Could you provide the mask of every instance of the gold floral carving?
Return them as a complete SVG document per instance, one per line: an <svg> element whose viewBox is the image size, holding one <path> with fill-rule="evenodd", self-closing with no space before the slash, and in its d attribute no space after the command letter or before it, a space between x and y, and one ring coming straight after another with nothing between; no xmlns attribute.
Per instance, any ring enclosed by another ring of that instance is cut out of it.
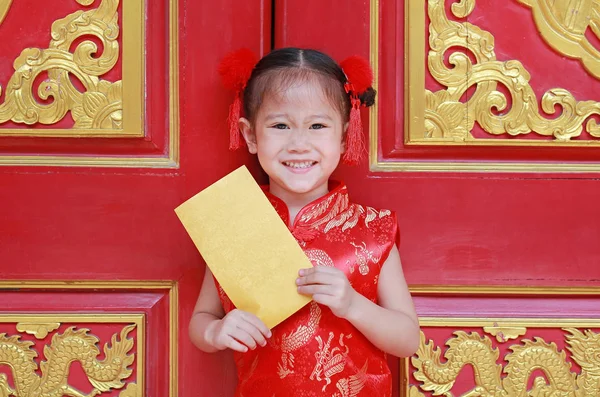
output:
<svg viewBox="0 0 600 397"><path fill-rule="evenodd" d="M488 134L519 136L530 134L553 137L555 142L574 143L572 139L580 136L583 130L583 124L587 119L586 130L592 137L600 138L600 126L589 116L600 115L600 103L593 101L577 101L570 92L561 88L555 88L548 91L541 97L541 115L536 95L529 83L531 76L518 60L497 61L494 51L494 36L469 22L460 23L448 19L443 0L427 0L430 23L428 66L431 76L448 89L433 92L425 90L425 130L411 129L408 143L429 143L442 142L463 144L484 143L481 139L476 138L470 133L476 121ZM463 0L453 5L452 10L457 18L467 17L475 6L475 0ZM543 140L501 140L487 140L485 144L545 144ZM465 52L455 51L447 57L446 52L459 46L473 54L477 62L473 62ZM511 95L512 101L510 105L504 94L497 90L498 83L504 85ZM460 100L467 90L474 87L475 91L465 103ZM591 139L583 141L579 140L575 144L599 144L600 140ZM558 104L562 113L554 118L555 108ZM450 68L446 64L446 59L451 63Z"/></svg>
<svg viewBox="0 0 600 397"><path fill-rule="evenodd" d="M43 339L51 332L55 331L60 327L60 323L56 322L50 323L39 323L25 322L21 322L16 325L16 329L20 332L24 332L34 336L38 339Z"/></svg>
<svg viewBox="0 0 600 397"><path fill-rule="evenodd" d="M567 349L571 354L571 358L581 369L580 373L573 373L565 351L560 351L554 343L547 343L541 337L534 340L524 340L510 347L511 352L505 356L506 366L498 364L500 353L487 336L481 336L477 332L467 333L460 331L454 332L455 336L448 341L442 364L442 351L430 340L426 342L425 335L421 332L421 346L411 361L415 369L414 376L421 383L420 390L433 392L433 395L444 395L451 396L455 380L464 366L469 364L473 366L476 386L466 396L515 397L567 396L578 397L596 397L600 386L600 335L588 330L582 332L573 328L565 328ZM530 376L537 370L543 370L548 381L539 375L534 379L532 389L527 391ZM419 396L418 390L410 390L411 396Z"/></svg>
<svg viewBox="0 0 600 397"><path fill-rule="evenodd" d="M525 334L527 330L525 327L514 327L492 326L483 327L484 332L496 337L497 341L501 343L516 339L521 336Z"/></svg>
<svg viewBox="0 0 600 397"><path fill-rule="evenodd" d="M25 48L14 62L14 73L6 86L5 102L0 105L0 124L10 120L17 123L51 125L61 121L70 111L74 122L73 129L116 130L122 129L123 103L122 80L111 82L100 78L115 66L119 58L119 37L118 12L119 0L102 0L97 8L84 11L80 10L54 22L52 26L50 43L47 49L33 48ZM104 51L98 55L98 45L90 40L82 40L71 53L71 45L81 38L92 36L101 42ZM49 102L39 101L34 92L36 78L46 72L48 77L38 86L37 95L44 101L50 98ZM76 0L80 5L89 6L94 0ZM77 80L84 88L83 93L74 85L73 80ZM0 130L4 134L9 132Z"/></svg>
<svg viewBox="0 0 600 397"><path fill-rule="evenodd" d="M550 46L563 55L580 60L586 70L600 80L600 53L586 37L586 32L589 28L596 37L600 39L600 0L572 0L566 1L544 0L517 0L523 4L529 6L532 10L536 25L541 35Z"/></svg>
<svg viewBox="0 0 600 397"><path fill-rule="evenodd" d="M113 389L122 389L125 385L124 381L132 374L131 366L135 358L135 353L129 354L134 345L134 340L127 338L128 334L137 327L133 324L124 327L119 335L113 334L110 344L104 344L104 360L97 360L100 352L96 344L100 341L94 336L89 334L89 330L71 327L61 334L54 334L50 345L44 346L44 354L46 361L42 361L39 367L41 376L37 373L38 365L35 360L38 355L32 347L32 342L20 340L20 336L9 336L0 333L0 364L7 364L12 370L15 390L10 387L5 374L0 374L0 397L56 397L60 396L81 397L89 397L100 395ZM82 393L68 384L69 366L74 361L79 361L89 381L94 387L91 393L87 394ZM123 396L134 396L135 389L126 389L130 393Z"/></svg>

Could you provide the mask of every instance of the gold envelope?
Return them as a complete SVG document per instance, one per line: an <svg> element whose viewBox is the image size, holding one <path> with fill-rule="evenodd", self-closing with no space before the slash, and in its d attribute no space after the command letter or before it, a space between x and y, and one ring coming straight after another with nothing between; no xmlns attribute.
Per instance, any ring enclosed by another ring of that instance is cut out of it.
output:
<svg viewBox="0 0 600 397"><path fill-rule="evenodd" d="M311 267L311 263L302 250L245 166L241 167L199 193L174 210L217 280L237 308L255 314L271 329L308 303L311 299L297 293L295 281L298 276L299 269Z"/></svg>

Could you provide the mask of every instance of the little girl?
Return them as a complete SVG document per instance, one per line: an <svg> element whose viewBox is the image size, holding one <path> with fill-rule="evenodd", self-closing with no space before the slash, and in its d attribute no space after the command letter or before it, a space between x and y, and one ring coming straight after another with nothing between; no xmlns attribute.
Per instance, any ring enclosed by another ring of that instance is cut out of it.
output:
<svg viewBox="0 0 600 397"><path fill-rule="evenodd" d="M240 130L250 153L257 154L260 164L269 177L269 185L262 189L315 267L300 270L296 283L298 293L310 296L313 301L271 331L254 315L236 309L207 269L189 329L192 342L205 352L233 349L238 372L237 396L337 396L391 396L392 377L386 361L386 353L401 357L411 356L417 349L419 342L419 324L402 270L396 243L398 235L395 213L353 203L344 184L329 179L341 159L348 163L356 163L363 152L359 105L372 106L375 94L371 87L372 73L367 62L354 57L338 64L328 56L315 50L286 48L271 52L255 64L250 52L242 50L229 56L221 66L221 72L228 85L238 91L238 96L230 110L233 149L240 146ZM244 117L238 117L243 105Z"/></svg>

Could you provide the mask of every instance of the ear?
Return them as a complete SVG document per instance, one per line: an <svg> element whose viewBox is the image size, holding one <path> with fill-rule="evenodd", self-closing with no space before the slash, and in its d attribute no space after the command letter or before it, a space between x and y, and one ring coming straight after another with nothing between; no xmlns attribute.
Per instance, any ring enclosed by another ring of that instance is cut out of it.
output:
<svg viewBox="0 0 600 397"><path fill-rule="evenodd" d="M349 126L349 122L346 122L343 127L343 133L341 143L341 154L344 154L346 151L346 141L347 131Z"/></svg>
<svg viewBox="0 0 600 397"><path fill-rule="evenodd" d="M246 143L248 147L249 152L253 154L257 153L256 135L253 129L249 120L242 117L239 121L239 126Z"/></svg>

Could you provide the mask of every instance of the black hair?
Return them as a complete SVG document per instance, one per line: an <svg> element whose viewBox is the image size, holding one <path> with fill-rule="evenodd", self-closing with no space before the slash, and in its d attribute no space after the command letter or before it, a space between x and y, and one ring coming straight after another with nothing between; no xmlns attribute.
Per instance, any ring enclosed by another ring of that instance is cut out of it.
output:
<svg viewBox="0 0 600 397"><path fill-rule="evenodd" d="M289 47L275 50L263 57L254 68L243 94L243 100L245 117L253 121L262 102L266 95L272 93L276 90L280 92L296 82L313 78L317 78L326 95L340 112L344 121L348 121L351 107L350 97L346 92L344 86L347 81L342 68L329 56L319 51L312 49L302 49ZM376 91L370 86L359 98L362 104L368 107L375 104Z"/></svg>

